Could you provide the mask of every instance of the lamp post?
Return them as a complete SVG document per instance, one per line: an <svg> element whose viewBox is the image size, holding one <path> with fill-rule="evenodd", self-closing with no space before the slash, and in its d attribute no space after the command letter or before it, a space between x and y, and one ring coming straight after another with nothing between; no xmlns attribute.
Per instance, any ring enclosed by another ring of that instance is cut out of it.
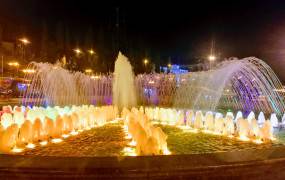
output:
<svg viewBox="0 0 285 180"><path fill-rule="evenodd" d="M93 67L95 66L96 68L96 66L98 62L97 63L98 57L98 53L97 55L96 51L94 51L91 47L88 51L89 54L88 59L87 57L89 64L90 62L91 67L95 68Z"/></svg>
<svg viewBox="0 0 285 180"><path fill-rule="evenodd" d="M212 67L212 63L216 60L216 56L212 54L208 56L208 59L210 63L210 70Z"/></svg>
<svg viewBox="0 0 285 180"><path fill-rule="evenodd" d="M25 61L26 56L25 58L26 54L26 46L31 43L28 39L24 37L24 38L19 39L19 40L21 43L22 53L22 57L24 61Z"/></svg>
<svg viewBox="0 0 285 180"><path fill-rule="evenodd" d="M147 70L147 66L149 62L149 61L146 57L143 61L145 69L146 72Z"/></svg>
<svg viewBox="0 0 285 180"><path fill-rule="evenodd" d="M210 66L210 70L212 68L212 64L215 60L216 62L215 49L215 42L213 38L211 42L210 55L208 57L209 62Z"/></svg>

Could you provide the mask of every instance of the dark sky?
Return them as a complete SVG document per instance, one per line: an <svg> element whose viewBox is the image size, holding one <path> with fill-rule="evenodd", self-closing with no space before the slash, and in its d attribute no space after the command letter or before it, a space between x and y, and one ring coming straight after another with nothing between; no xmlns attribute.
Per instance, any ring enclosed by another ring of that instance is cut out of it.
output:
<svg viewBox="0 0 285 180"><path fill-rule="evenodd" d="M256 1L231 0L223 1L216 0L210 1L190 1L186 2L173 0L169 2L143 1L134 1L129 2L117 1L82 1L60 0L55 1L35 0L0 0L0 15L29 25L35 29L40 27L42 20L54 23L60 21L67 22L79 35L84 33L90 25L95 29L107 25L115 19L115 8L120 7L121 20L125 21L124 26L128 38L138 39L142 39L152 52L156 52L166 57L170 56L175 61L187 64L191 64L193 59L197 57L208 56L212 38L215 42L215 51L222 57L226 57L235 56L240 58L248 56L255 56L265 60L268 64L272 65L273 69L278 72L279 76L285 80L285 1L262 0Z"/></svg>

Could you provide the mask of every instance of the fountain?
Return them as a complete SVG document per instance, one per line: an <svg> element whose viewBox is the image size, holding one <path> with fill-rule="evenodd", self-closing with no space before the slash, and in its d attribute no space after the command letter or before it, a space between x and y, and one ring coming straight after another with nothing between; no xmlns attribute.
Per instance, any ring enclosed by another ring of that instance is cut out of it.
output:
<svg viewBox="0 0 285 180"><path fill-rule="evenodd" d="M250 124L252 120L255 119L255 114L252 110L247 117L247 119L249 122Z"/></svg>
<svg viewBox="0 0 285 180"><path fill-rule="evenodd" d="M243 110L244 112L257 111L262 111L265 113L275 113L280 116L285 110L284 98L275 90L282 88L282 85L270 67L262 61L256 58L250 57L239 60L235 60L225 61L221 63L213 70L190 73L181 75L181 82L175 93L173 100L174 107L189 108L199 110L210 110L214 111L218 108L232 109L237 110Z"/></svg>
<svg viewBox="0 0 285 180"><path fill-rule="evenodd" d="M275 113L272 113L270 117L270 121L272 125L272 127L276 127L275 128L279 126L278 118L277 117Z"/></svg>
<svg viewBox="0 0 285 180"><path fill-rule="evenodd" d="M25 78L31 82L27 90L23 94L23 98L21 102L24 106L61 106L70 105L93 104L103 104L109 105L113 102L111 101L112 93L111 89L112 85L111 76L88 76L80 72L70 72L60 66L47 63L40 63L32 62L29 66L30 69L35 69L35 73L27 74Z"/></svg>
<svg viewBox="0 0 285 180"><path fill-rule="evenodd" d="M0 147L0 152L9 152L15 148L23 148L27 145L28 148L35 147L34 143L39 142L45 142L49 140L52 142L56 142L67 134L74 134L74 132L79 131L87 130L95 126L101 126L114 119L117 117L117 111L116 107L110 106L103 106L99 108L92 106L74 106L66 112L66 108L55 107L41 108L34 107L34 109L26 108L24 114L29 114L31 119L20 120L14 121L15 118L19 116L19 112L4 113L1 118L0 127L0 138L1 142ZM58 115L53 119L49 118L48 115L52 112ZM43 114L45 115L43 119L40 118ZM65 112L61 115L57 112ZM42 114L36 112L40 110ZM20 118L22 119L22 115Z"/></svg>
<svg viewBox="0 0 285 180"><path fill-rule="evenodd" d="M134 82L134 75L131 64L130 63L126 57L119 52L118 58L117 59L115 63L114 77L113 84L113 104L117 106L120 110L124 107L132 107L136 105L136 98Z"/></svg>
<svg viewBox="0 0 285 180"><path fill-rule="evenodd" d="M265 121L265 116L263 112L260 112L258 116L258 124L260 124L260 125L264 123Z"/></svg>
<svg viewBox="0 0 285 180"><path fill-rule="evenodd" d="M161 127L156 124L180 128L183 132L202 133L260 144L274 141L273 132L281 124L278 119L285 110L284 98L275 90L282 87L280 82L268 65L256 58L247 58L222 62L214 70L199 72L193 72L177 76L173 74L142 74L134 76L131 64L123 54L119 53L116 61L114 75L91 76L78 72L71 72L65 69L58 64L54 65L46 63L31 63L28 67L34 69L35 73L25 76L30 83L28 89L24 92L22 102L23 106L13 108L9 106L3 108L0 125L0 152L19 152L26 148L32 149L39 144L58 143L69 137L93 128L103 126L111 122L116 123L124 128L127 139L131 139L130 145L136 149L131 151L131 155L147 155L170 154L167 141L168 137ZM130 154L130 147L126 147L126 152ZM269 120L264 115L272 114ZM254 113L259 113L257 120ZM138 110L137 105L142 105Z"/></svg>
<svg viewBox="0 0 285 180"><path fill-rule="evenodd" d="M235 119L235 121L236 123L239 118L243 118L243 115L241 111L238 111Z"/></svg>
<svg viewBox="0 0 285 180"><path fill-rule="evenodd" d="M186 118L188 115L187 121L184 125L180 125L179 120L179 113L175 113L175 110L168 109L171 113L167 114L168 117L165 118L163 114L167 110L163 108L159 108L160 116L154 118L152 114L157 110L151 107L146 107L145 111L148 118L154 120L159 120L159 123L164 124L172 124L171 121L173 118L178 120L175 122L178 123L182 129L191 129L195 130L194 132L201 130L202 132L226 136L230 136L230 137L234 135L241 140L245 140L247 141L251 140L260 142L260 140L269 141L273 139L273 127L271 124L271 120L266 120L263 126L259 127L255 118L250 121L241 117L238 118L236 122L234 122L235 117L227 114L224 118L223 115L217 115L214 119L213 112L210 111L206 112L205 117L201 111L196 111L195 116L193 116L193 110L186 110ZM276 117L273 113L271 117Z"/></svg>
<svg viewBox="0 0 285 180"><path fill-rule="evenodd" d="M136 147L136 154L141 155L156 155L163 154L167 152L168 152L166 138L167 140L167 137L159 127L155 127L150 123L148 118L146 115L134 108L134 109L131 110L133 111L128 113L126 118L125 121L127 131L132 138L135 143Z"/></svg>
<svg viewBox="0 0 285 180"><path fill-rule="evenodd" d="M146 106L152 105L194 109L195 110L215 111L219 109L230 109L233 111L242 111L245 115L250 112L276 113L278 117L282 116L285 109L284 99L276 89L282 88L281 83L269 66L259 59L251 57L238 60L231 60L220 63L215 69L209 71L193 72L177 76L173 74L141 74L134 77L131 66L126 57L119 53L115 66L115 70L114 75L102 76L88 76L78 72L70 72L57 65L53 65L46 63L31 63L29 67L35 69L36 74L28 74L26 78L31 81L29 88L23 95L23 99L21 103L26 106L32 105L43 106L86 104L104 105L117 104L120 109L124 107L130 107L139 104Z"/></svg>
<svg viewBox="0 0 285 180"><path fill-rule="evenodd" d="M206 130L213 131L214 129L214 120L213 113L211 112L207 112L205 118L205 125L204 126Z"/></svg>

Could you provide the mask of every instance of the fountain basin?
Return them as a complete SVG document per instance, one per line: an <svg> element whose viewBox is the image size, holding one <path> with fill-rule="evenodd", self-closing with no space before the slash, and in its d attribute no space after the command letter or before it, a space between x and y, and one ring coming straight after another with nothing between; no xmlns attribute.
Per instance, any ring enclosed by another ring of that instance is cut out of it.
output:
<svg viewBox="0 0 285 180"><path fill-rule="evenodd" d="M32 156L38 156L73 157L107 157L105 156L123 158L131 155L125 152L125 148L133 148L135 151L135 147L130 145L132 141L131 139L126 139L122 127L122 123L113 123L115 124L110 124L100 127L96 127L86 131L81 132L77 135L64 138L62 142L58 143L54 143L50 142L43 146L38 144L32 149L27 148L20 152L13 154L18 154ZM167 146L172 155L180 155L203 154L238 151L249 150L267 149L283 146L285 140L283 131L279 133L276 141L258 144L251 141L242 141L236 138L229 138L224 136L204 133L200 131L194 132L188 132L174 126L164 125L155 125L156 127L160 127L168 137L167 140Z"/></svg>
<svg viewBox="0 0 285 180"><path fill-rule="evenodd" d="M93 178L116 179L129 179L134 178L138 179L153 178L197 178L205 178L207 177L223 179L229 178L260 179L269 179L267 178L282 179L285 175L285 147L273 147L268 149L227 152L203 154L181 155L157 156L123 157L48 157L12 155L0 155L0 178L26 178L49 179L50 177L57 178L72 178L89 179Z"/></svg>
<svg viewBox="0 0 285 180"><path fill-rule="evenodd" d="M28 178L33 177L46 179L51 177L61 178L66 177L89 178L101 177L102 178L118 178L125 179L129 178L166 177L173 178L178 176L181 177L190 178L195 176L220 178L221 177L230 177L234 176L238 178L253 177L275 177L281 174L276 173L276 169L282 170L285 156L283 145L273 142L258 144L251 142L244 142L219 135L203 133L199 130L191 132L185 131L178 126L168 125L154 125L161 127L168 137L167 140L168 147L172 154L167 156L142 156L132 157L121 155L121 149L126 146L125 137L122 120L118 120L114 121L110 121L104 124L82 131L74 138L79 143L73 143L71 134L64 137L63 142L53 144L49 143L45 147L41 147L37 144L34 149L27 149L20 155L1 155L3 165L0 166L0 174L5 174L5 177L24 178ZM104 146L111 143L111 148L116 148L116 153L110 154L106 153L100 154L99 152L109 152ZM88 149L95 149L99 148L98 152L93 154L88 151ZM97 134L100 138L96 140L97 144L92 144ZM80 136L93 131L96 132L88 136ZM66 149L68 143L75 145ZM113 146L118 142L122 146ZM106 130L106 132L96 131L101 129ZM79 154L75 152L85 152L85 154ZM117 127L117 131L114 131L113 127ZM264 169L271 169L269 173ZM261 176L266 172L266 176ZM70 149L74 151L67 151Z"/></svg>

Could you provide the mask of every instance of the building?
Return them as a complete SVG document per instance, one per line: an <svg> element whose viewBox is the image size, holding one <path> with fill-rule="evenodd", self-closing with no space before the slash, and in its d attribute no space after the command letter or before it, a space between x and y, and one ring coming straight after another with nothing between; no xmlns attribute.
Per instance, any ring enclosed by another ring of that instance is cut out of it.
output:
<svg viewBox="0 0 285 180"><path fill-rule="evenodd" d="M164 67L160 67L160 71L164 73L180 74L188 73L190 71L187 69L188 68L180 65L173 64L175 65L171 65L169 68L168 66Z"/></svg>

